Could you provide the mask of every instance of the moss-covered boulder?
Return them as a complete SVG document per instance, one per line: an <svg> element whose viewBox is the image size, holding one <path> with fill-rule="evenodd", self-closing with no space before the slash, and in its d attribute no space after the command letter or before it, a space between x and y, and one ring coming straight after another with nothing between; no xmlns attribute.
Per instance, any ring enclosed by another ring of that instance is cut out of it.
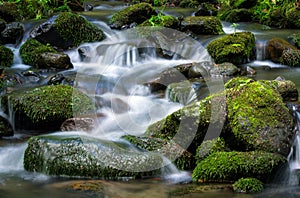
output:
<svg viewBox="0 0 300 198"><path fill-rule="evenodd" d="M297 48L285 40L280 38L273 38L269 40L267 44L267 50L268 58L274 62L276 63L280 63L280 59L284 51L287 50L291 49L292 50L297 50Z"/></svg>
<svg viewBox="0 0 300 198"><path fill-rule="evenodd" d="M227 103L228 111L228 119L230 127L234 137L234 141L230 143L233 149L245 151L256 150L260 150L274 153L278 153L284 156L288 155L293 141L294 131L293 133L294 121L292 116L284 102L283 102L280 94L275 87L261 81L256 81L246 78L236 78L229 81L225 84L226 88L228 104Z"/></svg>
<svg viewBox="0 0 300 198"><path fill-rule="evenodd" d="M197 8L199 6L199 2L196 0L182 0L181 2L180 0L179 7L186 8Z"/></svg>
<svg viewBox="0 0 300 198"><path fill-rule="evenodd" d="M21 16L17 6L15 3L6 2L2 2L0 5L0 18L4 20L9 23L10 22L20 21L22 17Z"/></svg>
<svg viewBox="0 0 300 198"><path fill-rule="evenodd" d="M115 179L122 177L130 177L153 176L160 173L160 168L163 167L163 160L161 155L153 153L139 151L135 149L130 145L123 142L112 142L105 140L93 138L92 137L81 134L69 132L69 133L50 134L48 135L36 136L29 139L27 148L24 155L24 167L27 171L43 173L48 175L80 177Z"/></svg>
<svg viewBox="0 0 300 198"><path fill-rule="evenodd" d="M147 20L151 18L152 15L156 16L157 14L156 10L150 4L146 3L140 3L128 7L121 10L113 15L109 23L111 28L115 29L119 29L128 28L133 23L140 24Z"/></svg>
<svg viewBox="0 0 300 198"><path fill-rule="evenodd" d="M6 67L10 67L13 63L14 54L13 54L12 50L11 50L8 48L4 46L0 45L0 66L1 68Z"/></svg>
<svg viewBox="0 0 300 198"><path fill-rule="evenodd" d="M29 129L42 131L57 130L65 120L74 116L91 112L94 107L89 97L77 89L64 85L56 85L54 86L46 86L21 90L17 90L2 96L1 101L1 106L5 113L8 114L14 124L16 129Z"/></svg>
<svg viewBox="0 0 300 198"><path fill-rule="evenodd" d="M234 192L245 193L256 193L261 192L264 188L264 187L263 183L259 180L255 178L241 178L233 184L233 188Z"/></svg>
<svg viewBox="0 0 300 198"><path fill-rule="evenodd" d="M201 144L208 130L209 125L212 124L216 129L223 126L224 120L223 120L226 113L225 110L226 106L225 95L221 93L216 95L210 96L200 101L196 101L169 115L165 118L159 121L154 123L147 128L145 134L153 137L171 140L175 142L190 153L195 154L197 149Z"/></svg>
<svg viewBox="0 0 300 198"><path fill-rule="evenodd" d="M19 44L21 41L23 37L25 29L23 24L19 22L11 22L13 23L8 23L5 28L1 33L0 38L0 42L3 44Z"/></svg>
<svg viewBox="0 0 300 198"><path fill-rule="evenodd" d="M195 13L194 15L197 16L216 16L218 11L216 7L214 7L216 6L212 4L207 2L208 3L201 3L198 9Z"/></svg>
<svg viewBox="0 0 300 198"><path fill-rule="evenodd" d="M215 16L191 16L184 18L184 19L181 24L182 26L182 31L188 31L199 35L203 34L207 35L217 35L225 33L223 32L221 21Z"/></svg>
<svg viewBox="0 0 300 198"><path fill-rule="evenodd" d="M128 135L121 137L124 139L128 141L132 144L141 149L147 151L159 153L166 157L173 162L178 169L183 170L191 170L195 168L195 159L193 155L189 152L187 151L175 142L171 140L171 141L166 139L158 138L150 136L137 136Z"/></svg>
<svg viewBox="0 0 300 198"><path fill-rule="evenodd" d="M295 8L291 8L293 9L289 9L286 13L287 20L289 25L289 28L293 28L296 29L300 28L300 22L299 17L300 19L300 13L299 9Z"/></svg>
<svg viewBox="0 0 300 198"><path fill-rule="evenodd" d="M273 178L276 173L286 162L286 158L280 155L272 153L258 151L246 152L239 152L234 151L230 152L215 152L210 155L206 158L198 163L196 168L194 169L192 177L194 181L201 182L233 182L241 178L253 177L265 182L270 182Z"/></svg>
<svg viewBox="0 0 300 198"><path fill-rule="evenodd" d="M221 15L220 18L222 20L230 22L251 22L252 20L253 14L252 10L244 8L240 8L242 9L233 9L226 12Z"/></svg>
<svg viewBox="0 0 300 198"><path fill-rule="evenodd" d="M299 50L288 49L283 51L281 56L280 59L280 63L286 65L294 67L300 67L300 50Z"/></svg>
<svg viewBox="0 0 300 198"><path fill-rule="evenodd" d="M207 50L217 64L218 63L229 62L237 65L239 64L246 63L250 61L255 59L256 50L255 43L255 38L252 32L240 32L238 33L225 35L210 42L207 46Z"/></svg>
<svg viewBox="0 0 300 198"><path fill-rule="evenodd" d="M83 43L90 42L94 42L104 40L105 36L102 30L88 21L83 17L77 14L69 12L65 12L53 17L47 21L37 26L31 31L30 36L32 38L34 38L44 44L49 44L54 47L60 49L65 50L76 47Z"/></svg>
<svg viewBox="0 0 300 198"><path fill-rule="evenodd" d="M37 68L47 68L68 69L73 67L73 66L69 57L69 56L63 53L58 52L50 46L49 45L45 45L41 43L35 39L27 39L25 43L20 47L20 55L24 64L30 65Z"/></svg>

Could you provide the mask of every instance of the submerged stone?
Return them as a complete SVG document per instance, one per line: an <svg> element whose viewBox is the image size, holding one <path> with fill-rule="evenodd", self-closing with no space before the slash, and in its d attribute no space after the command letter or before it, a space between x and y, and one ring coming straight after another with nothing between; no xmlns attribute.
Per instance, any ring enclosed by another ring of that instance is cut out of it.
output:
<svg viewBox="0 0 300 198"><path fill-rule="evenodd" d="M82 177L97 178L116 179L122 177L132 177L153 176L159 174L161 167L163 167L163 160L161 156L154 153L142 152L133 148L129 145L123 142L114 142L90 137L83 134L65 133L59 133L32 137L28 142L28 146L25 152L24 159L24 168L28 171L34 171L50 175L76 177L80 176Z"/></svg>

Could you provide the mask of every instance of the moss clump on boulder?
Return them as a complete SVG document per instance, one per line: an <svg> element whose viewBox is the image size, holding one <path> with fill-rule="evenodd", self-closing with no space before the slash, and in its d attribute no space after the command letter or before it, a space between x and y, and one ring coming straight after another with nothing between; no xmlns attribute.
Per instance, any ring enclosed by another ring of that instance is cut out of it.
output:
<svg viewBox="0 0 300 198"><path fill-rule="evenodd" d="M246 78L236 78L229 81L225 84L227 95L228 118L229 124L234 136L235 142L231 145L238 150L260 150L268 152L277 153L287 156L289 153L293 140L293 134L294 122L293 118L284 102L283 102L280 94L276 89L276 87L271 86L261 81L256 81Z"/></svg>
<svg viewBox="0 0 300 198"><path fill-rule="evenodd" d="M288 37L291 38L292 41L295 46L299 49L300 49L300 33L295 33L297 34L293 34L290 36Z"/></svg>
<svg viewBox="0 0 300 198"><path fill-rule="evenodd" d="M300 11L294 7L293 8L287 11L286 14L287 19L289 28L293 28L295 29L300 28L300 20L299 22L300 15Z"/></svg>
<svg viewBox="0 0 300 198"><path fill-rule="evenodd" d="M237 180L243 177L252 177L257 178L263 181L270 181L276 172L286 161L284 157L280 155L272 153L258 151L246 152L239 152L234 151L230 152L217 152L213 153L203 160L199 162L193 172L192 176L194 181L201 182L232 182Z"/></svg>
<svg viewBox="0 0 300 198"><path fill-rule="evenodd" d="M69 56L63 53L58 52L50 46L49 45L45 45L34 39L27 39L27 41L22 45L20 49L20 53L23 63L30 65L37 68L50 68L65 69L72 68L73 66L69 57Z"/></svg>
<svg viewBox="0 0 300 198"><path fill-rule="evenodd" d="M212 124L216 127L223 124L223 120L219 118L224 118L226 105L225 93L220 93L222 94L213 95L206 98L200 101L194 102L173 113L169 115L165 118L149 126L146 131L146 135L150 135L150 136L174 141L178 144L183 148L187 148L190 153L195 154L196 150L203 140L210 124ZM213 111L215 116L211 116Z"/></svg>
<svg viewBox="0 0 300 198"><path fill-rule="evenodd" d="M225 151L229 151L224 140L224 139L219 137L219 138L208 140L203 141L201 145L197 148L196 155L195 159L196 157L197 163L198 163L204 159L211 154L215 152Z"/></svg>
<svg viewBox="0 0 300 198"><path fill-rule="evenodd" d="M143 150L159 153L163 155L173 162L176 166L178 168L181 170L191 170L196 167L195 166L195 161L193 155L189 152L182 148L176 143L172 141L160 138L156 138L151 136L143 136L141 137L137 136L127 135L122 137L124 139L128 141L132 144Z"/></svg>
<svg viewBox="0 0 300 198"><path fill-rule="evenodd" d="M67 176L76 177L80 176L84 177L97 178L116 179L120 177L130 177L153 176L160 173L160 168L163 167L163 159L159 154L138 151L127 144L120 142L113 142L94 138L81 134L69 132L70 133L62 133L37 136L30 138L28 142L28 146L25 152L24 159L24 168L28 171L43 173L48 175Z"/></svg>
<svg viewBox="0 0 300 198"><path fill-rule="evenodd" d="M220 19L225 21L232 22L250 22L252 21L252 17L253 13L252 10L243 8L241 9L234 9L230 10L227 12L223 13L220 17Z"/></svg>
<svg viewBox="0 0 300 198"><path fill-rule="evenodd" d="M58 130L62 123L67 119L77 115L79 115L91 112L94 108L90 98L77 89L64 85L56 85L54 86L45 86L36 88L32 88L23 90L19 90L3 95L1 99L2 107L4 108L4 112L8 114L12 118L14 118L13 122L16 129L37 129L41 131L44 130Z"/></svg>
<svg viewBox="0 0 300 198"><path fill-rule="evenodd" d="M34 39L27 39L25 43L20 47L20 55L22 59L23 63L34 66L37 66L37 62L41 59L41 54L47 52L58 52L51 47L52 46L45 45Z"/></svg>
<svg viewBox="0 0 300 198"><path fill-rule="evenodd" d="M223 32L221 21L215 16L191 16L184 18L184 20L182 22L182 31L189 31L195 34L202 34L215 35L224 34L224 30Z"/></svg>
<svg viewBox="0 0 300 198"><path fill-rule="evenodd" d="M252 32L239 32L239 33L231 34L223 36L214 40L207 45L207 49L209 53L217 64L219 63L228 62L232 63L237 65L240 64L246 63L255 58L255 38Z"/></svg>
<svg viewBox="0 0 300 198"><path fill-rule="evenodd" d="M235 192L244 193L257 193L262 191L264 187L263 183L259 180L255 178L241 178L233 184L233 189Z"/></svg>
<svg viewBox="0 0 300 198"><path fill-rule="evenodd" d="M132 23L140 24L149 19L150 19L152 15L157 15L157 14L155 10L150 4L146 3L139 3L126 8L114 14L111 19L109 23L110 23L110 27L116 29L128 28Z"/></svg>
<svg viewBox="0 0 300 198"><path fill-rule="evenodd" d="M60 50L66 50L77 47L83 43L90 42L94 42L104 40L105 36L102 30L97 27L83 17L77 14L69 12L63 12L51 18L47 21L41 24L36 26L30 33L30 37L33 38L46 45L50 44L52 46Z"/></svg>
<svg viewBox="0 0 300 198"><path fill-rule="evenodd" d="M282 54L280 58L280 63L286 65L296 67L300 67L300 50L296 50L288 49L289 50L284 50L282 53Z"/></svg>
<svg viewBox="0 0 300 198"><path fill-rule="evenodd" d="M12 50L11 50L8 48L4 46L0 45L0 67L10 67L13 63L14 54L13 54Z"/></svg>
<svg viewBox="0 0 300 198"><path fill-rule="evenodd" d="M78 46L83 43L87 42L91 42L100 41L104 39L104 33L94 25L81 16L80 15L68 12L64 12L64 13L59 14L57 18L55 19L55 23L53 26L60 35L65 41L69 41L73 43L74 46Z"/></svg>

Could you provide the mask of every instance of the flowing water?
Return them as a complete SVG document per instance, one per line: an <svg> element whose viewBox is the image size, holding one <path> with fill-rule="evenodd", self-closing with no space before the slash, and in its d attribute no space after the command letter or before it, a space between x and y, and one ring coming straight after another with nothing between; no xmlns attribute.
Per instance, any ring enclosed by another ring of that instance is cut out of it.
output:
<svg viewBox="0 0 300 198"><path fill-rule="evenodd" d="M207 43L216 37L201 37L196 41L181 33L180 37L186 41L175 45L169 43L172 51L181 55L184 59L176 58L170 61L159 57L151 42L142 42L141 38L133 36L133 32L121 32L111 30L106 24L112 13L124 7L123 5L116 6L108 2L104 2L95 7L94 11L83 13L87 18L96 25L103 29L108 39L99 43L90 43L79 46L88 49L88 56L82 59L79 55L77 49L68 51L74 66L73 71L77 72L75 86L93 98L98 107L95 111L95 115L106 115L98 120L98 127L89 134L97 138L116 139L125 134L139 135L143 133L148 125L160 119L182 107L179 103L170 102L166 96L159 94L153 94L145 84L155 76L165 69L184 63L207 61L211 63L211 59L203 48ZM297 172L300 168L300 155L299 136L297 136L289 158L290 162L290 171L288 179L284 179L284 184L267 186L266 190L262 193L254 195L233 194L229 186L216 186L209 190L204 188L195 190L197 186L185 183L191 181L191 173L179 171L172 163L165 167L161 178L153 178L141 180L131 180L127 178L117 181L88 180L52 177L41 174L26 172L23 167L23 155L27 146L26 141L30 135L16 133L13 137L0 139L0 197L76 197L155 197L173 197L177 193L179 198L187 196L177 192L185 192L194 189L188 197L300 197L300 190ZM256 24L240 24L238 31L253 31L257 41L257 60L248 64L257 70L256 79L274 79L279 76L294 81L300 89L300 69L275 64L266 60L266 52L265 47L268 39L275 36L284 37L297 31L294 30L272 30L264 31ZM10 46L15 52L15 58L13 68L22 71L28 69L28 65L23 65L18 55L18 47ZM174 16L189 16L192 10L167 9L166 12ZM97 190L93 192L83 190L85 185L95 185ZM224 31L229 34L233 31L229 23L223 23ZM28 31L34 24L29 22L25 27ZM81 188L75 188L77 183L81 183ZM221 83L220 79L215 79L215 82ZM295 117L300 116L295 110ZM167 158L166 164L170 163ZM191 98L195 98L192 93Z"/></svg>

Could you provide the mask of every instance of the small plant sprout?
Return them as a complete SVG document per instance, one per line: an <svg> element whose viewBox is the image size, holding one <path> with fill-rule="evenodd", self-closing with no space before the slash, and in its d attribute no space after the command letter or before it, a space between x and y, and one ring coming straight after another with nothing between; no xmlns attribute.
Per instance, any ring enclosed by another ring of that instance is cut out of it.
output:
<svg viewBox="0 0 300 198"><path fill-rule="evenodd" d="M237 27L240 25L236 23L232 23L231 27L233 28L234 32L233 34L235 35L237 28Z"/></svg>

